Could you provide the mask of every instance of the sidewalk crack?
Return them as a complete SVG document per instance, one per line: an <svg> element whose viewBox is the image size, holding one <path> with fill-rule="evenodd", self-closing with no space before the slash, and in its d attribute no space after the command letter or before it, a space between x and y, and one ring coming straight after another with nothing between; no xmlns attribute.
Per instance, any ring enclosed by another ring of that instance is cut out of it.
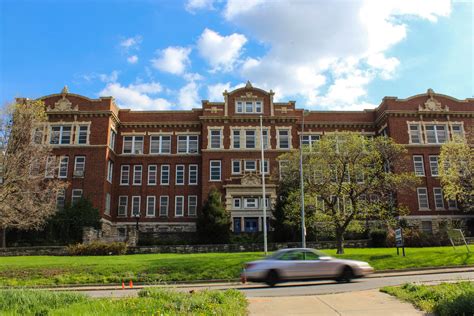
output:
<svg viewBox="0 0 474 316"><path fill-rule="evenodd" d="M315 298L319 300L321 302L327 306L332 310L338 315L341 316L342 314L326 302L319 297L320 296L315 296Z"/></svg>

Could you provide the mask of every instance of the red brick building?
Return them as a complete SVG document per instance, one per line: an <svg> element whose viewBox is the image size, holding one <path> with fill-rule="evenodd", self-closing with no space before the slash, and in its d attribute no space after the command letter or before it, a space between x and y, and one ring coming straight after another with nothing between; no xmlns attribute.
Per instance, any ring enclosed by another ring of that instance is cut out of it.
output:
<svg viewBox="0 0 474 316"><path fill-rule="evenodd" d="M162 232L194 232L197 215L212 186L222 190L227 210L231 213L233 231L256 231L262 229L262 213L260 159L260 116L263 116L267 204L269 217L276 198L276 186L278 179L278 156L287 151L298 148L303 110L295 108L295 102L273 102L274 93L255 88L248 82L246 87L223 93L223 102L202 101L202 108L185 111L134 111L118 108L112 97L90 98L70 93L65 89L59 94L50 95L40 98L46 103L49 125L36 131L35 136L53 145L55 154L60 157L60 168L57 176L69 181L70 185L64 195L58 198L59 205L86 196L102 213L104 234L125 235L136 223L135 214L139 214L140 230ZM414 193L399 197L399 201L410 207L409 219L417 222L425 230L437 229L437 221L448 218L467 218L457 211L456 202L444 200L438 176L437 163L440 145L456 134L464 136L474 123L474 99L459 100L442 94L435 94L431 89L424 93L404 99L385 97L376 109L353 112L329 111L311 111L305 116L304 143L315 141L328 132L350 130L369 135L388 135L398 143L405 144L413 162L413 169L422 179L422 184Z"/></svg>

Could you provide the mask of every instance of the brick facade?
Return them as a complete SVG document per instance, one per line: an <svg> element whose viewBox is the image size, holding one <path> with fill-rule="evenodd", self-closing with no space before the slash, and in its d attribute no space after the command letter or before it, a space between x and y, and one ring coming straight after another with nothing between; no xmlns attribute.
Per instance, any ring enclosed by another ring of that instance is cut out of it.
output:
<svg viewBox="0 0 474 316"><path fill-rule="evenodd" d="M249 231L262 229L262 211L259 163L261 158L260 143L260 115L268 135L268 147L265 151L265 158L269 163L269 173L266 178L266 192L270 202L269 217L276 198L276 186L278 179L278 155L298 147L303 110L295 108L295 102L273 102L273 91L263 91L247 83L246 87L223 93L224 102L202 101L202 108L185 111L134 111L117 108L112 97L93 99L70 93L65 89L59 94L50 95L40 98L45 102L50 124L42 131L42 140L48 142L55 136L51 126L73 126L70 139L65 136L65 144L55 144L54 153L59 156L69 156L66 180L71 184L65 194L66 201L71 202L73 189L79 190L100 210L106 234L124 236L137 223L132 214L133 202L140 208L139 226L145 231L188 232L195 230L196 215L188 214L195 202L198 213L211 188L215 187L222 191L227 209L231 212L234 230ZM435 207L434 188L440 187L439 178L431 175L430 156L439 155L440 144L431 142L431 125L442 125L437 141L450 138L452 134L461 132L466 138L474 123L474 99L458 100L429 90L425 93L405 99L385 97L376 109L355 112L325 111L310 111L305 117L305 135L323 135L328 132L349 130L371 135L387 135L407 147L409 155L422 155L425 169L422 187L427 189L428 208L420 209L416 192L397 197L399 201L410 208L410 217L419 221L462 216L444 200L444 209ZM151 154L153 137L171 137L170 153ZM420 127L419 144L409 140L409 122ZM76 156L85 156L85 167L83 175L74 171ZM188 140L198 138L197 152L179 153L179 149L192 151L193 141L177 143L186 136ZM124 165L129 167L129 184L121 185L121 170ZM169 166L169 184L161 185L162 166ZM126 215L119 216L119 197L126 197ZM141 166L141 184L133 185L135 166ZM161 199L168 195L168 213L160 215ZM148 185L149 168L156 168L156 184ZM211 179L211 160L215 166L220 163L220 177L215 173L216 180ZM197 166L197 184L190 184L190 168ZM184 165L184 184L177 184L177 170ZM79 141L79 128L87 126L87 140ZM107 181L109 162L113 162L112 182ZM147 208L147 200L155 198L155 206ZM240 174L235 173L236 161L240 161ZM176 212L176 203L182 206L182 212ZM211 130L217 135L211 144ZM115 143L111 141L113 130L116 134ZM281 148L287 140L290 148ZM131 153L124 153L124 147L130 148ZM245 172L245 166L256 170ZM125 144L126 137L134 141ZM59 143L63 134L59 134ZM240 202L233 200L240 197Z"/></svg>

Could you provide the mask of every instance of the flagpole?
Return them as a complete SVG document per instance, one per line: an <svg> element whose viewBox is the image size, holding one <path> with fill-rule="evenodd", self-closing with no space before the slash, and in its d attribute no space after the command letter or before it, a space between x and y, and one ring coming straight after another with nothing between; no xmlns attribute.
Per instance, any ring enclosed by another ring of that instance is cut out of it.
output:
<svg viewBox="0 0 474 316"><path fill-rule="evenodd" d="M266 204L266 192L265 188L264 157L264 152L263 131L263 118L261 114L260 117L260 135L261 157L260 170L262 177L262 194L263 216L263 222L264 244L264 252L266 256L267 254L267 225Z"/></svg>

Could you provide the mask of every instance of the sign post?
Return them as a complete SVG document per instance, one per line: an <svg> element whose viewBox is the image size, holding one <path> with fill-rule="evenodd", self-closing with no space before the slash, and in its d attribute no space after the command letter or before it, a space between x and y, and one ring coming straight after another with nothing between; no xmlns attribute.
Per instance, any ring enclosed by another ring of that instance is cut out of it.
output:
<svg viewBox="0 0 474 316"><path fill-rule="evenodd" d="M395 239L397 250L397 255L399 255L399 249L401 246L402 250L402 253L405 258L404 240L403 239L402 228L397 228L395 231Z"/></svg>

